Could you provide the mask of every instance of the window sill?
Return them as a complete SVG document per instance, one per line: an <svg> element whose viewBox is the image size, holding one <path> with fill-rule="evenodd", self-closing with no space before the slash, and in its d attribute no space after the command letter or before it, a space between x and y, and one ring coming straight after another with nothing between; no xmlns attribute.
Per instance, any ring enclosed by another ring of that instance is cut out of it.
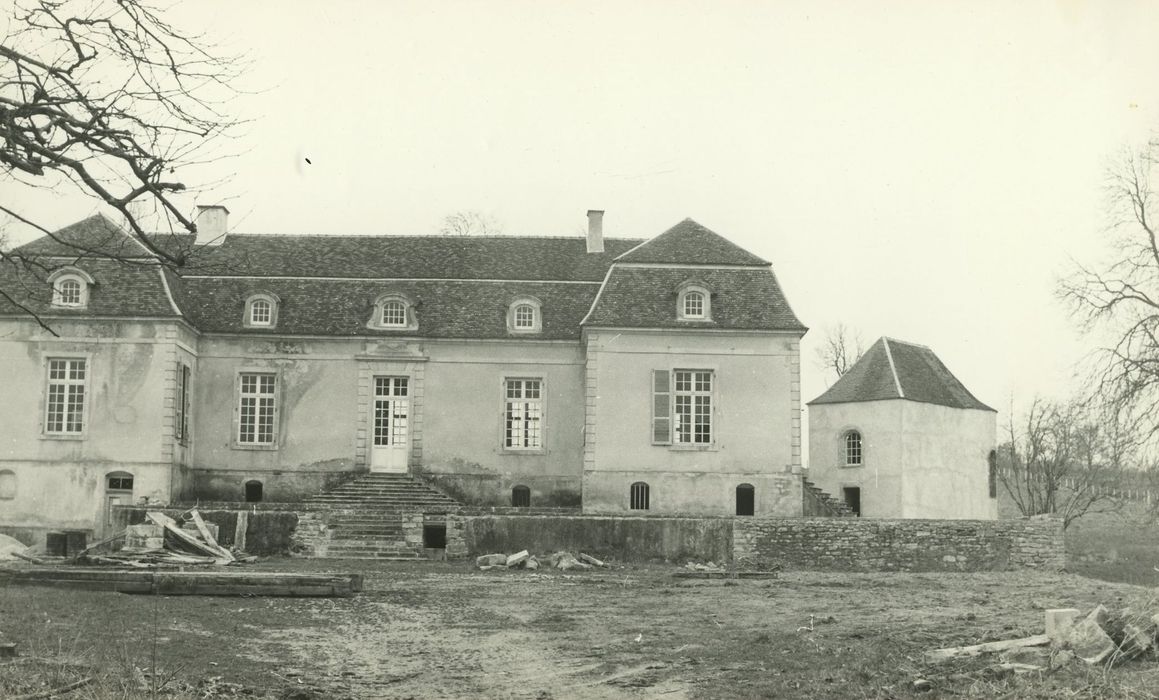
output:
<svg viewBox="0 0 1159 700"><path fill-rule="evenodd" d="M274 451L278 450L278 444L244 444L234 442L236 443L231 444L231 449L243 451Z"/></svg>
<svg viewBox="0 0 1159 700"><path fill-rule="evenodd" d="M519 455L532 456L545 455L549 452L544 448L523 448L501 447L500 450L500 454L508 455L521 456Z"/></svg>
<svg viewBox="0 0 1159 700"><path fill-rule="evenodd" d="M668 447L669 451L678 452L714 452L718 451L718 447L713 444L704 444L700 445L694 444L674 444L669 446Z"/></svg>
<svg viewBox="0 0 1159 700"><path fill-rule="evenodd" d="M864 463L860 464L849 464L839 465L839 468L844 469L856 469L864 467Z"/></svg>
<svg viewBox="0 0 1159 700"><path fill-rule="evenodd" d="M83 433L77 434L65 434L43 433L39 436L41 440L68 441L81 441L87 439L87 435Z"/></svg>

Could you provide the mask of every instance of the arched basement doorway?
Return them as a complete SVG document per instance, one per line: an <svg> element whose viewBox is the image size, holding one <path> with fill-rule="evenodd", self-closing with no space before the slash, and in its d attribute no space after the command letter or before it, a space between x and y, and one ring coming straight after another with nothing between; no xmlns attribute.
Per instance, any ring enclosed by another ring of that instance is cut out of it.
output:
<svg viewBox="0 0 1159 700"><path fill-rule="evenodd" d="M755 513L755 487L750 484L744 483L736 486L736 515L741 516L753 516Z"/></svg>

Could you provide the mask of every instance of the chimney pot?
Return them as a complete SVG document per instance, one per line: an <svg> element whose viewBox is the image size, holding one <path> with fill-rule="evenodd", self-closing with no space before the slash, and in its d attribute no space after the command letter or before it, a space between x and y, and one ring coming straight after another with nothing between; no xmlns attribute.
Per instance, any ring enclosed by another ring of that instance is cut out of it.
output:
<svg viewBox="0 0 1159 700"><path fill-rule="evenodd" d="M588 219L587 248L587 253L604 253L604 248L602 223L604 212L603 210L588 210L587 215Z"/></svg>
<svg viewBox="0 0 1159 700"><path fill-rule="evenodd" d="M195 222L197 227L195 243L199 245L216 246L223 244L227 234L228 210L224 205L198 205Z"/></svg>

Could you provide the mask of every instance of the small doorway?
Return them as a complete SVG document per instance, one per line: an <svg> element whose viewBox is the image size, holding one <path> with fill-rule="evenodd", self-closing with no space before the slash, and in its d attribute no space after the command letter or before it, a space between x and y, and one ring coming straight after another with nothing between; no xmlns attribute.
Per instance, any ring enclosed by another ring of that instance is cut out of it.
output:
<svg viewBox="0 0 1159 700"><path fill-rule="evenodd" d="M846 504L854 515L860 517L861 515L861 496L859 487L843 487L843 498Z"/></svg>
<svg viewBox="0 0 1159 700"><path fill-rule="evenodd" d="M114 472L106 475L106 485L104 497L104 507L103 530L105 534L112 533L116 527L114 519L116 506L133 505L134 479L132 474L125 472Z"/></svg>
<svg viewBox="0 0 1159 700"><path fill-rule="evenodd" d="M755 488L749 483L737 485L735 498L736 502L736 515L741 516L753 516L755 513Z"/></svg>
<svg viewBox="0 0 1159 700"><path fill-rule="evenodd" d="M261 502L263 498L263 485L261 481L255 480L245 482L245 501L251 503Z"/></svg>
<svg viewBox="0 0 1159 700"><path fill-rule="evenodd" d="M408 377L376 376L374 380L374 395L371 409L372 437L370 452L370 471L402 473L407 472L409 447L409 381Z"/></svg>

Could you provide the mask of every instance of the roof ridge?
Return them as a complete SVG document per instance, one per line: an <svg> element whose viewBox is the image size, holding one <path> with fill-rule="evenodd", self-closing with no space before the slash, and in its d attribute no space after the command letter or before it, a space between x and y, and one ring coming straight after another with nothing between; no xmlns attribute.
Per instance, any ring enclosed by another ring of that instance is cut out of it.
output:
<svg viewBox="0 0 1159 700"><path fill-rule="evenodd" d="M483 235L426 234L386 234L364 233L325 234L315 233L240 233L230 232L226 237L264 237L271 236L291 238L381 238L415 239L422 238L457 239L524 240L567 240L582 241L586 240L586 236L542 235L523 234ZM631 237L606 236L604 240L625 241L640 241L645 242L650 239ZM149 235L191 235L177 233L157 232Z"/></svg>
<svg viewBox="0 0 1159 700"><path fill-rule="evenodd" d="M914 347L924 348L932 352L932 348L927 345L910 341L903 340L889 336L883 336L880 337L884 340Z"/></svg>
<svg viewBox="0 0 1159 700"><path fill-rule="evenodd" d="M896 389L898 393L898 397L903 399L906 398L900 380L889 344L891 339L887 337L883 336L882 341L893 377Z"/></svg>

